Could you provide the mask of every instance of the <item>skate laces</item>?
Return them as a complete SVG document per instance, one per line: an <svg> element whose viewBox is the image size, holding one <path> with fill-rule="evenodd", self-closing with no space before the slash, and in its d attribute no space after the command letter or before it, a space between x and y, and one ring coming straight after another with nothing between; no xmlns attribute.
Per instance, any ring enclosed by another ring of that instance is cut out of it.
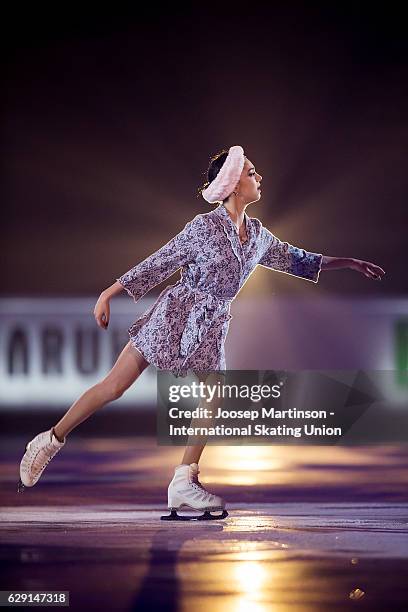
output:
<svg viewBox="0 0 408 612"><path fill-rule="evenodd" d="M198 478L198 475L200 472L199 468L197 464L191 464L190 467L190 482L193 488L202 492L207 496L211 496L212 494L208 492L200 482ZM197 467L192 467L195 466Z"/></svg>
<svg viewBox="0 0 408 612"><path fill-rule="evenodd" d="M35 471L42 471L59 451L61 448L60 446L56 446L52 441L52 434L51 439L44 448L40 448L37 452L32 460L32 466ZM44 462L44 457L47 457L46 461Z"/></svg>

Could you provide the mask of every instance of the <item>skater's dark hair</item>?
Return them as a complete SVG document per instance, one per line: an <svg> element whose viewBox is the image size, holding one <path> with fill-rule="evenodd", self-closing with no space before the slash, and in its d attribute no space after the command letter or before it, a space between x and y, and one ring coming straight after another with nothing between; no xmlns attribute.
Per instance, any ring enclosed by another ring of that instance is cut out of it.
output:
<svg viewBox="0 0 408 612"><path fill-rule="evenodd" d="M207 175L207 180L198 190L197 198L199 197L204 189L206 189L209 185L216 177L224 163L228 155L228 149L224 149L217 153L210 159L210 163L206 173ZM223 201L225 202L228 198Z"/></svg>

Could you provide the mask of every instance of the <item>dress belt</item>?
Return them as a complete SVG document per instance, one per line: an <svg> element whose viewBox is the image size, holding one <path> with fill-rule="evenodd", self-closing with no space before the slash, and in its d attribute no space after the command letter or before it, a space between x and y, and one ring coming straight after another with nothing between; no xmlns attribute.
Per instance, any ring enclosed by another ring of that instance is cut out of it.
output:
<svg viewBox="0 0 408 612"><path fill-rule="evenodd" d="M233 301L233 298L222 298L210 293L189 286L184 283L179 284L194 294L194 302L189 313L180 341L180 348L179 352L180 356L186 358L184 361L197 349L202 340L204 334L209 328L214 319L214 315L218 309L223 314L225 307ZM231 318L228 311L229 318Z"/></svg>

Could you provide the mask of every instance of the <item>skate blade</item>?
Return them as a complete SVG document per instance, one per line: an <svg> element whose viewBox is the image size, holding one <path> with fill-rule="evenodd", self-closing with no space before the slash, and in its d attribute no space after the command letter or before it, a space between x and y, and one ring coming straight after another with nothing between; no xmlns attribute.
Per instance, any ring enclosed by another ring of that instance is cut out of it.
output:
<svg viewBox="0 0 408 612"><path fill-rule="evenodd" d="M169 515L165 515L161 516L161 520L176 521L213 520L220 520L225 518L228 516L228 512L224 508L221 514L215 515L211 514L211 511L207 510L201 515L178 515L176 509L172 509Z"/></svg>

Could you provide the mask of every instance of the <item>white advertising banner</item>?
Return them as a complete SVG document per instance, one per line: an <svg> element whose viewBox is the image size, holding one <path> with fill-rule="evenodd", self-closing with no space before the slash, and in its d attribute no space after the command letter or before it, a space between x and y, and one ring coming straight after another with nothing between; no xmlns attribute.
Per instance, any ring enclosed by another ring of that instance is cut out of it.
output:
<svg viewBox="0 0 408 612"><path fill-rule="evenodd" d="M407 405L408 391L408 298L380 299L361 299L326 297L300 298L275 296L264 300L252 300L241 298L233 302L231 310L233 317L225 345L228 369L349 369L393 370L395 374L384 393L398 404ZM104 330L97 326L93 314L95 298L7 298L0 300L0 410L12 407L25 410L39 406L50 409L70 405L85 391L107 375L128 340L127 327L149 307L155 298L143 299L134 305L128 297L112 300L109 329ZM151 364L116 403L133 408L138 405L155 407L156 403L156 368Z"/></svg>

